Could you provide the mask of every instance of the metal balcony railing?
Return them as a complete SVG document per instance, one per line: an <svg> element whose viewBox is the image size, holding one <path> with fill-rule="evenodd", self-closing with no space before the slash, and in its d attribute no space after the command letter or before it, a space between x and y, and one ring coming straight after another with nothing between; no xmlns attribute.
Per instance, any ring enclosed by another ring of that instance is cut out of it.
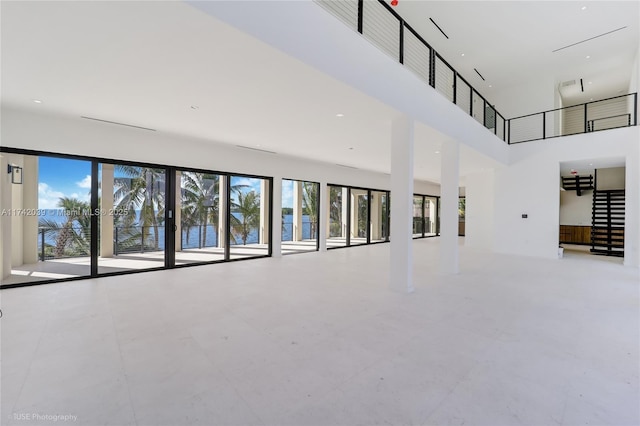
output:
<svg viewBox="0 0 640 426"><path fill-rule="evenodd" d="M511 144L571 135L637 125L637 93L632 93L577 105L526 115L507 120L507 141Z"/></svg>
<svg viewBox="0 0 640 426"><path fill-rule="evenodd" d="M383 0L374 1L354 0L314 0L320 5L370 41L382 50L401 63L450 101L455 104L502 140L505 141L506 119L475 89L407 23Z"/></svg>
<svg viewBox="0 0 640 426"><path fill-rule="evenodd" d="M439 54L383 0L313 0L318 4L333 14L351 28L361 34L379 48L409 69L451 102L455 104L502 140L511 144L550 138L637 125L637 93L526 115L510 119L506 119Z"/></svg>

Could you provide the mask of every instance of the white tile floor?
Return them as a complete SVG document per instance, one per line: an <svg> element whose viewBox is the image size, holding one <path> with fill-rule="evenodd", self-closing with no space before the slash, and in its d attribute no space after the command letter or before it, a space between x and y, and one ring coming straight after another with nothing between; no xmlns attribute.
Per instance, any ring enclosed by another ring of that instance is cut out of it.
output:
<svg viewBox="0 0 640 426"><path fill-rule="evenodd" d="M392 293L387 287L389 244L140 274L1 291L1 425L57 424L102 425L497 425L640 425L639 390L639 271L598 257L568 251L562 260L545 260L480 253L461 248L461 275L443 276L436 274L438 239L415 240L415 294ZM76 419L57 418L46 416L73 415Z"/></svg>

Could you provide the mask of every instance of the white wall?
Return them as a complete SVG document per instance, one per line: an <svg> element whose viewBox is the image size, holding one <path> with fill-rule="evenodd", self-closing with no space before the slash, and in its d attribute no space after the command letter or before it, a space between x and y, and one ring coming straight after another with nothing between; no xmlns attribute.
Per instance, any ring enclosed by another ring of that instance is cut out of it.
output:
<svg viewBox="0 0 640 426"><path fill-rule="evenodd" d="M495 104L496 109L507 119L530 114L550 110L559 107L558 102L559 97L556 82L553 77L539 75L530 84L524 85L510 86L487 94ZM526 102L522 101L526 98Z"/></svg>
<svg viewBox="0 0 640 426"><path fill-rule="evenodd" d="M276 154L270 154L206 140L138 129L67 116L29 113L14 109L2 109L3 125L1 131L2 145L7 147L95 157L118 160L135 161L224 172L241 173L338 184L384 190L390 190L390 175L339 166ZM414 184L416 192L432 195L440 195L439 185L417 180Z"/></svg>
<svg viewBox="0 0 640 426"><path fill-rule="evenodd" d="M480 152L502 163L508 162L508 146L487 129L427 84L416 75L348 27L328 11L311 1L279 2L268 1L248 2L218 2L188 2L195 7L267 43L354 88L381 101L400 112L406 114L443 134ZM264 19L267 14L271 19Z"/></svg>
<svg viewBox="0 0 640 426"><path fill-rule="evenodd" d="M466 198L465 231L465 245L471 247L489 250L494 250L494 239L495 213L494 209L495 201L495 171L489 170L467 175Z"/></svg>
<svg viewBox="0 0 640 426"><path fill-rule="evenodd" d="M615 156L624 157L626 162L626 173L627 193L626 200L625 265L640 266L640 180L639 127L625 128L571 136L549 140L525 143L511 146L512 162L510 166L496 171L496 190L494 238L496 250L500 252L553 258L557 258L557 252L559 221L559 162L604 158ZM523 213L529 214L527 219L520 218Z"/></svg>
<svg viewBox="0 0 640 426"><path fill-rule="evenodd" d="M566 191L560 191L560 225L589 226L591 225L592 217L592 207L593 195L592 191L583 191L582 196L578 196L576 192L568 190Z"/></svg>
<svg viewBox="0 0 640 426"><path fill-rule="evenodd" d="M596 169L597 177L596 181L597 190L604 190L625 189L625 173L626 175L625 167L619 167L615 168Z"/></svg>

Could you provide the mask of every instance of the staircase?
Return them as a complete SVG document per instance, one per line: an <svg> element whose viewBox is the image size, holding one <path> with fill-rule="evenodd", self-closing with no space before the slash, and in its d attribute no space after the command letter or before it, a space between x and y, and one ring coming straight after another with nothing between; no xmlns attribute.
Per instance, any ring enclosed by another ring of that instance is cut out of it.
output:
<svg viewBox="0 0 640 426"><path fill-rule="evenodd" d="M591 239L591 252L597 254L624 257L624 231L625 209L625 190L593 190L592 218Z"/></svg>
<svg viewBox="0 0 640 426"><path fill-rule="evenodd" d="M582 195L582 191L594 189L594 180L592 175L586 176L582 176L577 175L573 176L567 177L562 177L562 184L564 189L568 191L575 190L578 197Z"/></svg>

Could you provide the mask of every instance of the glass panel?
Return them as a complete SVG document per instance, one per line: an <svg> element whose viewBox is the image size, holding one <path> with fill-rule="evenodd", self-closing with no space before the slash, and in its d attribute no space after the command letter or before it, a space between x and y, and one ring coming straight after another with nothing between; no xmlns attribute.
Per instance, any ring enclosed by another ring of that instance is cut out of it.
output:
<svg viewBox="0 0 640 426"><path fill-rule="evenodd" d="M413 237L423 237L423 196L419 195L414 195L413 200Z"/></svg>
<svg viewBox="0 0 640 426"><path fill-rule="evenodd" d="M10 233L3 233L3 240L10 242L12 250L2 251L8 257L10 268L2 269L0 277L2 285L15 284L46 280L62 279L90 275L90 226L91 163L87 161L64 159L52 157L2 153L2 166L6 172L11 165L11 178L2 180L0 203L3 225L9 220Z"/></svg>
<svg viewBox="0 0 640 426"><path fill-rule="evenodd" d="M370 239L371 242L379 242L387 240L388 232L387 201L387 193L379 191L371 191L371 201L370 206L371 210Z"/></svg>
<svg viewBox="0 0 640 426"><path fill-rule="evenodd" d="M176 254L175 259L176 265L190 263L220 261L224 260L224 238L220 238L223 220L220 219L226 214L224 209L225 201L220 196L226 192L226 177L210 173L183 171L176 171L176 188L178 188L176 196Z"/></svg>
<svg viewBox="0 0 640 426"><path fill-rule="evenodd" d="M231 176L230 181L231 195L230 193L231 213L229 228L230 236L230 258L234 259L269 255L269 213L270 209L269 202L269 181L265 179L236 176Z"/></svg>
<svg viewBox="0 0 640 426"><path fill-rule="evenodd" d="M368 212L369 206L368 191L360 189L351 189L351 194L350 198L351 206L350 212L351 216L350 227L351 231L350 238L350 245L354 245L367 244L368 232Z"/></svg>
<svg viewBox="0 0 640 426"><path fill-rule="evenodd" d="M436 209L437 197L425 197L425 236L435 236L437 232L436 225Z"/></svg>
<svg viewBox="0 0 640 426"><path fill-rule="evenodd" d="M327 240L327 248L338 247L342 247L347 245L346 235L347 225L347 215L348 203L344 201L347 200L348 188L344 187L334 186L328 185L329 195L329 204L327 207L329 210L329 222Z"/></svg>
<svg viewBox="0 0 640 426"><path fill-rule="evenodd" d="M282 250L283 254L288 254L307 251L313 251L317 250L318 221L318 192L319 184L311 182L307 182L290 180L283 180L282 189Z"/></svg>
<svg viewBox="0 0 640 426"><path fill-rule="evenodd" d="M100 237L98 267L98 274L124 271L164 267L165 233L164 225L166 173L164 169L141 167L125 163L109 164L99 164L100 189L99 193L100 201L99 233Z"/></svg>

